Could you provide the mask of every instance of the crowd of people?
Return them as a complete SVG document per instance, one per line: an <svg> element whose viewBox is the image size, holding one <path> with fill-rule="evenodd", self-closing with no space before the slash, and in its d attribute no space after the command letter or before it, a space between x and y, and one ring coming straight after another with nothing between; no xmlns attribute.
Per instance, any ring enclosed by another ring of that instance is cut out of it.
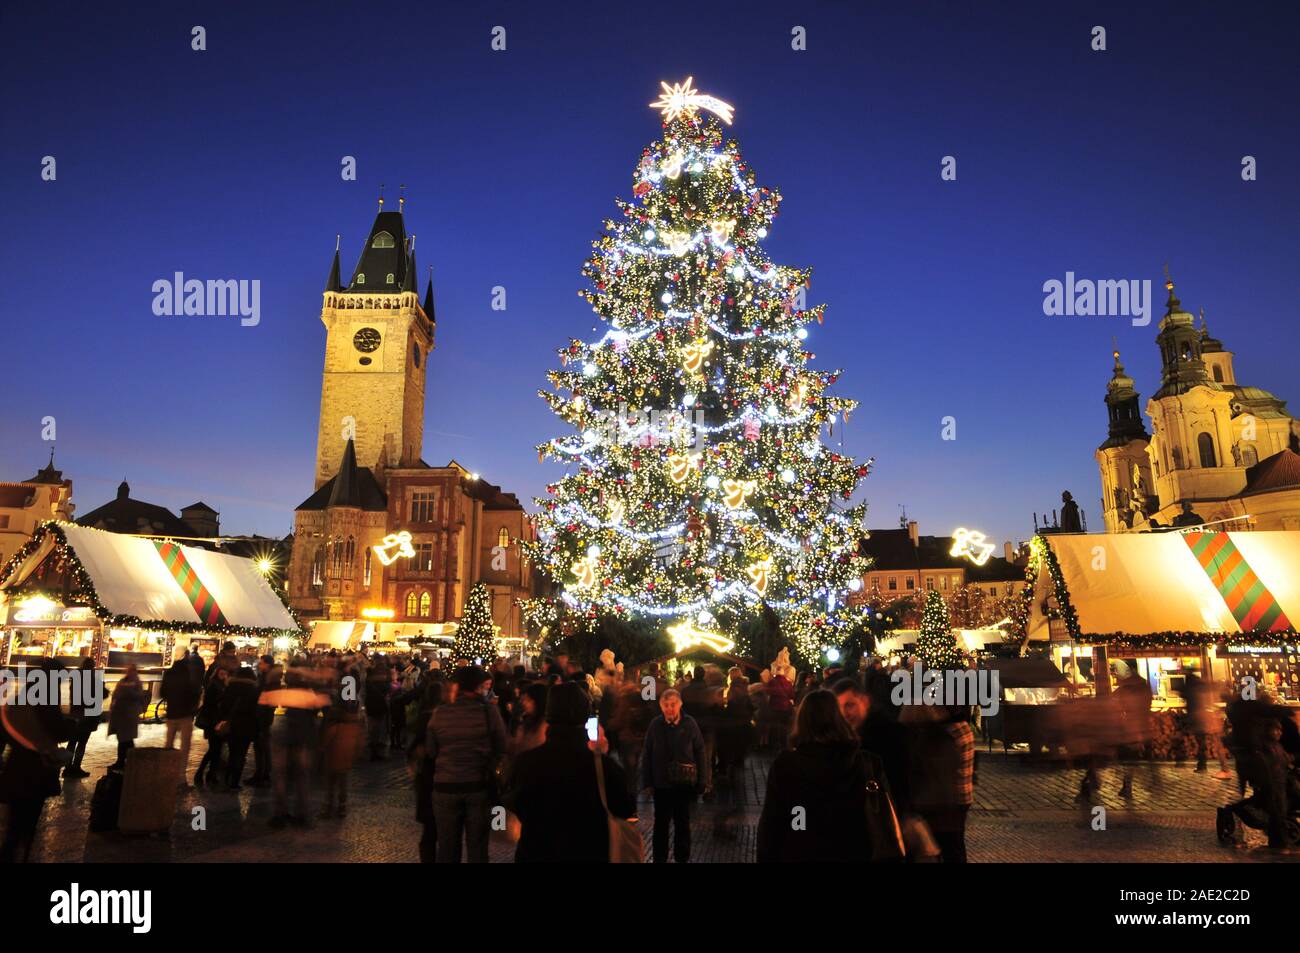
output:
<svg viewBox="0 0 1300 953"><path fill-rule="evenodd" d="M639 816L650 827L650 861L690 861L692 818L701 799L710 802L713 838L733 840L752 798L759 797L757 861L966 862L966 824L976 784L974 713L968 705L895 705L890 674L878 660L851 674L835 668L797 675L785 651L765 670L705 665L672 673L656 664L626 669L607 651L590 673L566 655L545 659L535 671L500 659L488 665L364 651L314 651L286 659L241 657L229 642L209 665L194 652L177 658L161 679L166 748L179 748L177 786L233 791L245 786L272 788L271 827L304 827L345 817L354 760L402 758L410 776L422 862L486 862L494 830L514 840L516 861L640 859ZM10 804L2 859L27 858L45 799L88 773L81 766L88 739L104 718L88 708L53 706L19 716L8 709L1 740L11 751L0 773L0 802ZM1271 846L1288 847L1295 827L1289 820L1300 798L1290 760L1300 748L1294 719L1279 720L1266 702L1234 700L1228 709L1243 799L1219 810L1220 838L1239 842L1238 821L1268 832ZM105 721L118 746L113 771L121 771L131 755L151 695L132 668L115 685ZM1136 682L1120 684L1104 709L1127 731L1116 753L1140 751L1150 697ZM1093 796L1104 747L1086 749L1080 797ZM757 751L772 759L761 795L749 761ZM193 776L187 775L195 727L206 745ZM1131 793L1131 770L1120 793Z"/></svg>

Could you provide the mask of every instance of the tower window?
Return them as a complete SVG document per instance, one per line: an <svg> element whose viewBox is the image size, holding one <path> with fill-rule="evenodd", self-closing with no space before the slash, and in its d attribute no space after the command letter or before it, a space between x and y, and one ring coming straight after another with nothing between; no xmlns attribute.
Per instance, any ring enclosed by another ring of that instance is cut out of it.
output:
<svg viewBox="0 0 1300 953"><path fill-rule="evenodd" d="M434 521L436 497L434 491L415 491L412 496L410 512L410 520L414 523L429 523Z"/></svg>
<svg viewBox="0 0 1300 953"><path fill-rule="evenodd" d="M361 285L365 284L365 273L358 273L356 280L356 284Z"/></svg>
<svg viewBox="0 0 1300 953"><path fill-rule="evenodd" d="M387 273L386 283L390 285L395 284L395 277L394 273Z"/></svg>
<svg viewBox="0 0 1300 953"><path fill-rule="evenodd" d="M1224 379L1221 367L1217 365L1214 365L1213 370L1213 377L1216 382L1222 383Z"/></svg>
<svg viewBox="0 0 1300 953"><path fill-rule="evenodd" d="M372 581L372 552L371 548L367 547L364 552L364 572L363 585L369 589Z"/></svg>
<svg viewBox="0 0 1300 953"><path fill-rule="evenodd" d="M500 527L498 535L498 541L497 545L499 546L508 548L510 544L510 539L508 531L505 527Z"/></svg>
<svg viewBox="0 0 1300 953"><path fill-rule="evenodd" d="M1207 432L1201 432L1197 438L1197 443L1200 459L1200 465L1204 468L1212 468L1217 466L1214 444L1212 436Z"/></svg>
<svg viewBox="0 0 1300 953"><path fill-rule="evenodd" d="M375 235L371 245L372 248L395 248L395 243L394 236L390 233L386 231L381 231Z"/></svg>

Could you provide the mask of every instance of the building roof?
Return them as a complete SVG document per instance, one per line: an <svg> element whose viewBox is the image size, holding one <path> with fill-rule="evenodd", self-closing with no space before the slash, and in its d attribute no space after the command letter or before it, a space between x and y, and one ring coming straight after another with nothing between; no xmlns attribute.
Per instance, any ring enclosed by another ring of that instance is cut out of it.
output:
<svg viewBox="0 0 1300 953"><path fill-rule="evenodd" d="M907 529L868 529L868 537L862 541L860 551L872 559L871 571L887 571L964 570L967 580L975 582L1016 581L1024 579L1024 570L1000 556L991 556L982 567L965 558L951 555L952 541L950 537L919 536L917 545L913 546Z"/></svg>
<svg viewBox="0 0 1300 953"><path fill-rule="evenodd" d="M410 261L402 212L386 211L381 210L377 215L346 290L347 293L397 293L402 289ZM389 274L394 276L392 284L386 280ZM364 276L364 283L358 283L359 276Z"/></svg>
<svg viewBox="0 0 1300 953"><path fill-rule="evenodd" d="M43 523L31 540L32 550L0 584L6 587L18 586L52 552L60 536L93 583L94 606L110 623L139 624L135 620L162 628L180 628L191 631L220 630L223 626L244 627L267 635L299 628L252 560L196 547L104 532L71 523Z"/></svg>
<svg viewBox="0 0 1300 953"><path fill-rule="evenodd" d="M64 483L62 471L55 469L54 464L54 451L51 449L50 459L46 466L37 472L36 475L23 482L31 484L48 484L55 485Z"/></svg>
<svg viewBox="0 0 1300 953"><path fill-rule="evenodd" d="M196 502L182 508L180 512L185 513L192 511L204 511L215 515L219 515L216 510L201 501Z"/></svg>
<svg viewBox="0 0 1300 953"><path fill-rule="evenodd" d="M92 527L118 533L161 535L183 537L198 535L189 524L165 507L129 498L130 486L124 481L119 485L116 498L78 518L75 524L85 527Z"/></svg>
<svg viewBox="0 0 1300 953"><path fill-rule="evenodd" d="M388 507L386 494L370 468L357 465L354 442L350 439L346 445L338 472L297 507L297 511L318 511L333 507L353 507L372 512L386 511Z"/></svg>
<svg viewBox="0 0 1300 953"><path fill-rule="evenodd" d="M1300 456L1289 449L1284 449L1247 469L1246 474L1246 486L1239 495L1246 496L1289 488L1300 487Z"/></svg>

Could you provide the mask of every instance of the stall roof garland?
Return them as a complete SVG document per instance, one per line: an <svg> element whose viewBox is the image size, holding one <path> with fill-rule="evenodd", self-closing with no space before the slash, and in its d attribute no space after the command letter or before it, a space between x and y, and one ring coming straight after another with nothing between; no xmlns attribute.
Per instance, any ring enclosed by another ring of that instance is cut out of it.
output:
<svg viewBox="0 0 1300 953"><path fill-rule="evenodd" d="M1198 648L1216 644L1274 646L1294 643L1299 639L1295 628L1274 631L1258 630L1227 632L1168 631L1142 633L1117 632L1103 633L1086 633L1081 631L1076 613L1057 558L1046 538L1040 534L1034 537L1030 545L1030 557L1026 572L1026 585L1021 594L1021 601L1013 613L1013 630L1023 646L1028 637L1028 626L1036 583L1041 567L1045 565L1051 578L1057 606L1043 606L1046 618L1064 620L1071 640L1081 644L1147 649L1160 646Z"/></svg>
<svg viewBox="0 0 1300 953"><path fill-rule="evenodd" d="M54 521L40 524L29 541L20 548L0 570L0 585L4 584L39 547L47 536L53 536L56 543L51 555L64 561L70 580L70 589L76 600L90 606L102 623L115 627L128 628L140 628L187 633L211 633L233 636L250 636L266 638L302 635L302 629L251 627L221 623L145 619L132 615L115 614L105 607L100 600L93 580L68 541L63 529ZM291 617L298 623L298 617L290 611Z"/></svg>

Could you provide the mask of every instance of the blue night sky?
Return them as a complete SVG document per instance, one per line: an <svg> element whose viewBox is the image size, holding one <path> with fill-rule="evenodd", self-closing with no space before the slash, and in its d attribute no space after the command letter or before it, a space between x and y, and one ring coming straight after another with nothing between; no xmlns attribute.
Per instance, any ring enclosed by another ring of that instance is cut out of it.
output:
<svg viewBox="0 0 1300 953"><path fill-rule="evenodd" d="M761 185L780 187L786 199L766 246L776 262L815 267L809 302L828 302L827 324L810 328L817 365L844 368L836 392L862 401L843 438L845 451L878 460L864 487L872 526L895 526L900 503L928 534L974 525L999 539L1028 537L1032 520L1071 488L1097 530L1100 486L1092 451L1106 437L1105 392L1113 334L1145 399L1157 388L1161 266L1167 259L1186 308L1205 308L1211 331L1236 353L1239 379L1299 402L1296 260L1300 249L1300 86L1293 5L1009 3L475 4L165 4L85 5L54 2L7 8L0 23L5 104L0 122L0 259L3 263L0 480L25 479L47 459L40 419L57 418L59 458L82 514L106 501L124 476L136 497L176 508L201 498L221 512L224 532L284 534L311 488L324 338L318 310L337 231L349 270L371 225L380 183L405 183L421 272L434 264L438 339L429 366L424 458L435 466L453 458L530 501L560 470L538 464L534 445L564 431L535 394L570 336L591 337L595 318L578 296L581 264L660 122L647 106L662 79L684 79L736 106L735 134ZM1042 283L1071 271L1082 277L1152 279L1156 320L1140 329L1124 318L1044 317ZM236 318L155 317L151 283L178 270L190 277L261 279L261 325L244 329ZM1108 28L1108 52L1089 50L1092 25ZM1259 181L1240 180L1242 155L1258 158ZM488 48L493 25L507 27L508 52ZM808 28L808 52L789 49L794 24ZM192 25L207 27L207 52L190 51ZM942 156L957 157L958 181L940 181ZM357 157L358 181L340 180L342 156ZM40 180L42 156L57 157L57 182ZM939 439L944 415L957 417L957 441ZM490 310L494 285L506 286L508 310Z"/></svg>

